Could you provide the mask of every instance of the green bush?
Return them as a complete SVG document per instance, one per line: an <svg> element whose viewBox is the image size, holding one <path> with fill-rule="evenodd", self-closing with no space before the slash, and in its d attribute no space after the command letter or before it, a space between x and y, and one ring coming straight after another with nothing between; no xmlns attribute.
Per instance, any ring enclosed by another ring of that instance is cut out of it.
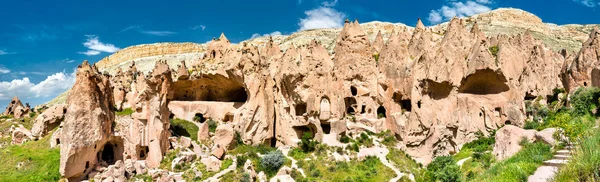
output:
<svg viewBox="0 0 600 182"><path fill-rule="evenodd" d="M451 182L462 181L461 176L460 168L456 163L451 156L439 156L434 159L427 167L425 174L427 181L432 181Z"/></svg>
<svg viewBox="0 0 600 182"><path fill-rule="evenodd" d="M489 50L492 55L496 57L497 57L497 55L499 51L499 47L497 46L493 46L489 47Z"/></svg>
<svg viewBox="0 0 600 182"><path fill-rule="evenodd" d="M215 133L214 132L216 131L217 125L217 124L214 120L210 119L207 121L207 122L209 126L209 132Z"/></svg>
<svg viewBox="0 0 600 182"><path fill-rule="evenodd" d="M173 136L183 136L188 137L195 141L197 141L198 137L198 133L199 129L197 125L189 121L181 119L175 118L177 119L171 119L170 122L170 129L172 132Z"/></svg>
<svg viewBox="0 0 600 182"><path fill-rule="evenodd" d="M343 134L340 138L340 142L343 143L349 143L352 139L345 134Z"/></svg>
<svg viewBox="0 0 600 182"><path fill-rule="evenodd" d="M238 155L236 158L237 164L236 162L236 167L238 168L242 168L247 160L249 158L245 155Z"/></svg>
<svg viewBox="0 0 600 182"><path fill-rule="evenodd" d="M586 87L582 87L578 89L571 95L570 101L571 99L571 105L573 108L575 113L582 115L584 115L592 112L592 110L597 108L598 100L600 97L600 88L594 87L584 88Z"/></svg>
<svg viewBox="0 0 600 182"><path fill-rule="evenodd" d="M121 111L118 111L114 113L118 116L128 116L134 113L134 111L130 108L126 108Z"/></svg>
<svg viewBox="0 0 600 182"><path fill-rule="evenodd" d="M314 151L316 146L318 143L317 141L313 140L313 137L311 133L307 132L304 132L300 144L301 149L305 152L310 152Z"/></svg>
<svg viewBox="0 0 600 182"><path fill-rule="evenodd" d="M481 175L477 176L473 181L527 181L527 177L535 172L535 171L544 161L552 158L552 151L550 146L546 144L539 142L534 143L525 143L520 151L513 156L500 162L493 165Z"/></svg>
<svg viewBox="0 0 600 182"><path fill-rule="evenodd" d="M555 181L559 182L582 181L600 181L600 130L596 129L589 131L588 135L580 141L579 145L574 151L573 156L567 164L560 169L555 178Z"/></svg>
<svg viewBox="0 0 600 182"><path fill-rule="evenodd" d="M263 169L267 170L265 171L266 173L275 174L284 163L285 161L285 157L280 150L276 150L268 153L262 157L260 162L262 169Z"/></svg>

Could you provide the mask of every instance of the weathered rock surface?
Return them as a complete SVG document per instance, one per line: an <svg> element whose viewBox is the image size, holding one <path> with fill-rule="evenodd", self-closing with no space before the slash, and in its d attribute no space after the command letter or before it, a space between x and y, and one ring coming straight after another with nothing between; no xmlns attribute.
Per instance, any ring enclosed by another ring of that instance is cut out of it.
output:
<svg viewBox="0 0 600 182"><path fill-rule="evenodd" d="M64 120L67 109L67 105L63 104L58 104L60 105L55 105L47 109L35 118L34 124L31 130L33 136L36 137L43 137L48 134L49 131L51 131L60 125L63 120Z"/></svg>
<svg viewBox="0 0 600 182"><path fill-rule="evenodd" d="M18 119L26 117L29 117L28 113L32 111L31 110L29 104L26 104L26 106L24 106L17 96L14 96L13 98L3 113L5 115L13 115L14 118Z"/></svg>
<svg viewBox="0 0 600 182"><path fill-rule="evenodd" d="M112 90L108 76L100 74L97 69L86 61L78 67L77 71L76 82L68 96L67 101L67 111L60 138L61 142L60 148L61 152L60 165L60 174L66 178L78 180L83 178L89 172L90 172L99 161L98 154L102 155L104 160L112 160L106 162L112 162L121 158L107 153L105 159L102 152L106 149L114 150L113 144L109 143L111 138L112 124L115 119L113 108L114 104Z"/></svg>

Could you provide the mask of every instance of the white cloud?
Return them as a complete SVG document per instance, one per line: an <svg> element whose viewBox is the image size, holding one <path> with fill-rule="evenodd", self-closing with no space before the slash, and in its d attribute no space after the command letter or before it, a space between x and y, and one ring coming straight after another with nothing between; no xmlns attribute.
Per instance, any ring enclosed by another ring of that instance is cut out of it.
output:
<svg viewBox="0 0 600 182"><path fill-rule="evenodd" d="M68 74L64 72L60 72L49 76L44 80L36 84L32 83L27 77L20 79L15 79L9 82L7 81L0 82L0 100L5 100L10 99L14 96L17 96L22 99L47 98L56 96L70 88L74 84L75 80L75 72Z"/></svg>
<svg viewBox="0 0 600 182"><path fill-rule="evenodd" d="M76 60L71 59L69 58L65 58L67 59L63 59L62 62L68 63L72 63L76 61Z"/></svg>
<svg viewBox="0 0 600 182"><path fill-rule="evenodd" d="M322 4L322 6L327 7L332 7L336 5L337 5L338 0L334 0L332 1L324 1Z"/></svg>
<svg viewBox="0 0 600 182"><path fill-rule="evenodd" d="M97 55L101 53L100 51L93 50L89 50L85 52L79 52L77 53L82 54L90 56Z"/></svg>
<svg viewBox="0 0 600 182"><path fill-rule="evenodd" d="M177 32L167 31L139 31L142 33L150 35L159 36L168 36L172 35L177 34Z"/></svg>
<svg viewBox="0 0 600 182"><path fill-rule="evenodd" d="M203 32L206 28L206 26L204 25L198 25L196 26L190 27L190 29L194 30L201 29Z"/></svg>
<svg viewBox="0 0 600 182"><path fill-rule="evenodd" d="M329 5L336 5L332 3L324 3L323 5L315 9L305 11L306 16L305 18L301 18L298 24L300 28L299 27L299 31L304 30L322 28L338 28L343 26L343 22L346 17L344 13L338 11L330 7Z"/></svg>
<svg viewBox="0 0 600 182"><path fill-rule="evenodd" d="M1 64L0 67L0 74L7 74L11 72L11 70L2 66Z"/></svg>
<svg viewBox="0 0 600 182"><path fill-rule="evenodd" d="M257 33L253 34L251 38L250 39L258 38L259 37L274 36L281 36L282 34L281 32L277 31L267 34L265 34L261 35Z"/></svg>
<svg viewBox="0 0 600 182"><path fill-rule="evenodd" d="M84 52L79 52L79 54L84 54L89 56L93 55L97 55L101 53L102 52L113 53L121 49L112 44L106 43L104 43L100 41L98 36L92 35L85 35L87 36L87 40L83 44L85 47L89 49L88 51Z"/></svg>
<svg viewBox="0 0 600 182"><path fill-rule="evenodd" d="M0 50L0 55L6 55L13 54L17 54L14 52L8 52L5 50Z"/></svg>
<svg viewBox="0 0 600 182"><path fill-rule="evenodd" d="M490 0L468 0L465 2L449 1L449 4L443 6L437 10L431 10L430 14L428 19L430 23L435 24L452 19L454 17L462 17L471 16L480 13L486 12L491 10L490 6L493 2Z"/></svg>
<svg viewBox="0 0 600 182"><path fill-rule="evenodd" d="M129 31L130 30L134 29L138 29L141 27L137 25L135 25L127 27L120 31L121 32Z"/></svg>
<svg viewBox="0 0 600 182"><path fill-rule="evenodd" d="M573 0L573 1L581 4L585 6L593 8L593 7L600 6L600 1L596 0Z"/></svg>

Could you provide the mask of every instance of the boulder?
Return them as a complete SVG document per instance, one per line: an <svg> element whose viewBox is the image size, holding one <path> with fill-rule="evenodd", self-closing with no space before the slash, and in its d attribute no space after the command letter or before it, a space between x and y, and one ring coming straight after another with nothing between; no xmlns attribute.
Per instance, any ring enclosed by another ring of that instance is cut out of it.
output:
<svg viewBox="0 0 600 182"><path fill-rule="evenodd" d="M227 149L231 149L231 147L234 147L235 141L234 142L235 131L233 130L233 126L230 124L223 124L225 125L220 125L216 128L214 140L214 145L218 147L216 148L223 147Z"/></svg>
<svg viewBox="0 0 600 182"><path fill-rule="evenodd" d="M201 159L201 161L206 167L208 171L216 172L220 171L221 163L221 161L217 158L213 156L212 156L205 158Z"/></svg>
<svg viewBox="0 0 600 182"><path fill-rule="evenodd" d="M536 130L527 130L511 125L507 125L502 128L496 132L495 140L496 142L493 149L493 153L496 157L497 160L503 160L508 158L519 152L522 147L520 144L523 140L530 142L535 141Z"/></svg>
<svg viewBox="0 0 600 182"><path fill-rule="evenodd" d="M550 145L554 147L555 146L559 143L558 142L554 137L555 133L560 129L554 128L548 128L541 131L539 131L535 133L535 137L536 141L540 141Z"/></svg>
<svg viewBox="0 0 600 182"><path fill-rule="evenodd" d="M32 132L33 136L39 138L43 137L48 134L48 132L53 130L54 129L59 126L64 119L66 113L67 107L67 105L63 104L59 104L51 107L47 109L35 118L35 120L32 128Z"/></svg>
<svg viewBox="0 0 600 182"><path fill-rule="evenodd" d="M10 131L12 138L12 142L10 142L14 145L20 145L28 141L33 140L33 137L30 131L21 125L17 126L18 127L11 126Z"/></svg>

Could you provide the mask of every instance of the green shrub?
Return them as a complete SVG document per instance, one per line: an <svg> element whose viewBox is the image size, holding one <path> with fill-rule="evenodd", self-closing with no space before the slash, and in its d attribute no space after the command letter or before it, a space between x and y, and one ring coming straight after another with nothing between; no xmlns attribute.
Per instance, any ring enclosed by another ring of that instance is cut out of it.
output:
<svg viewBox="0 0 600 182"><path fill-rule="evenodd" d="M268 153L261 158L260 164L262 168L266 170L265 173L275 174L284 163L285 161L285 157L280 150L276 150Z"/></svg>
<svg viewBox="0 0 600 182"><path fill-rule="evenodd" d="M563 166L559 171L554 179L558 182L583 181L600 181L600 130L594 129L589 131L585 138L580 141L579 146L575 149L572 157L567 165Z"/></svg>
<svg viewBox="0 0 600 182"><path fill-rule="evenodd" d="M236 167L238 168L242 168L247 160L249 158L245 155L240 155L236 156L236 162L237 160Z"/></svg>
<svg viewBox="0 0 600 182"><path fill-rule="evenodd" d="M578 89L571 95L570 101L571 99L571 105L573 108L575 113L582 115L587 114L592 112L592 110L597 108L598 100L600 97L600 88L594 87L584 88L586 87L582 87Z"/></svg>
<svg viewBox="0 0 600 182"><path fill-rule="evenodd" d="M436 181L449 182L462 181L461 176L460 168L456 163L451 156L439 156L434 159L427 167L425 174L427 181Z"/></svg>
<svg viewBox="0 0 600 182"><path fill-rule="evenodd" d="M536 121L526 120L525 122L524 129L530 130L531 129L538 129L541 125L542 124Z"/></svg>
<svg viewBox="0 0 600 182"><path fill-rule="evenodd" d="M300 144L301 149L305 152L310 152L314 151L316 146L318 143L317 141L313 140L313 137L311 133L307 132L304 132Z"/></svg>
<svg viewBox="0 0 600 182"><path fill-rule="evenodd" d="M289 156L297 160L302 160L306 158L306 153L304 153L301 149L297 148L292 148L294 149L291 149L288 153Z"/></svg>
<svg viewBox="0 0 600 182"><path fill-rule="evenodd" d="M209 128L209 132L215 133L214 132L216 131L217 125L217 124L214 120L210 119L207 121Z"/></svg>
<svg viewBox="0 0 600 182"><path fill-rule="evenodd" d="M552 151L550 146L546 144L539 142L534 143L525 143L520 151L513 156L500 162L493 165L481 175L475 177L474 181L527 181L527 177L535 172L535 171L544 161L552 158Z"/></svg>
<svg viewBox="0 0 600 182"><path fill-rule="evenodd" d="M252 181L249 173L243 173L242 177L241 182L250 182Z"/></svg>
<svg viewBox="0 0 600 182"><path fill-rule="evenodd" d="M497 55L499 51L499 47L497 46L493 46L489 47L489 50L492 55L496 57L497 57Z"/></svg>
<svg viewBox="0 0 600 182"><path fill-rule="evenodd" d="M188 137L195 141L197 141L198 137L198 133L199 129L197 125L189 121L176 118L177 119L171 119L170 122L170 129L172 132L173 136L183 136Z"/></svg>
<svg viewBox="0 0 600 182"><path fill-rule="evenodd" d="M343 134L340 138L340 142L343 143L349 143L352 139L345 134Z"/></svg>
<svg viewBox="0 0 600 182"><path fill-rule="evenodd" d="M233 160L231 159L225 159L222 163L220 169L221 171L226 169L233 164Z"/></svg>
<svg viewBox="0 0 600 182"><path fill-rule="evenodd" d="M134 111L130 108L126 108L121 111L118 111L114 113L118 116L128 116L134 113Z"/></svg>

